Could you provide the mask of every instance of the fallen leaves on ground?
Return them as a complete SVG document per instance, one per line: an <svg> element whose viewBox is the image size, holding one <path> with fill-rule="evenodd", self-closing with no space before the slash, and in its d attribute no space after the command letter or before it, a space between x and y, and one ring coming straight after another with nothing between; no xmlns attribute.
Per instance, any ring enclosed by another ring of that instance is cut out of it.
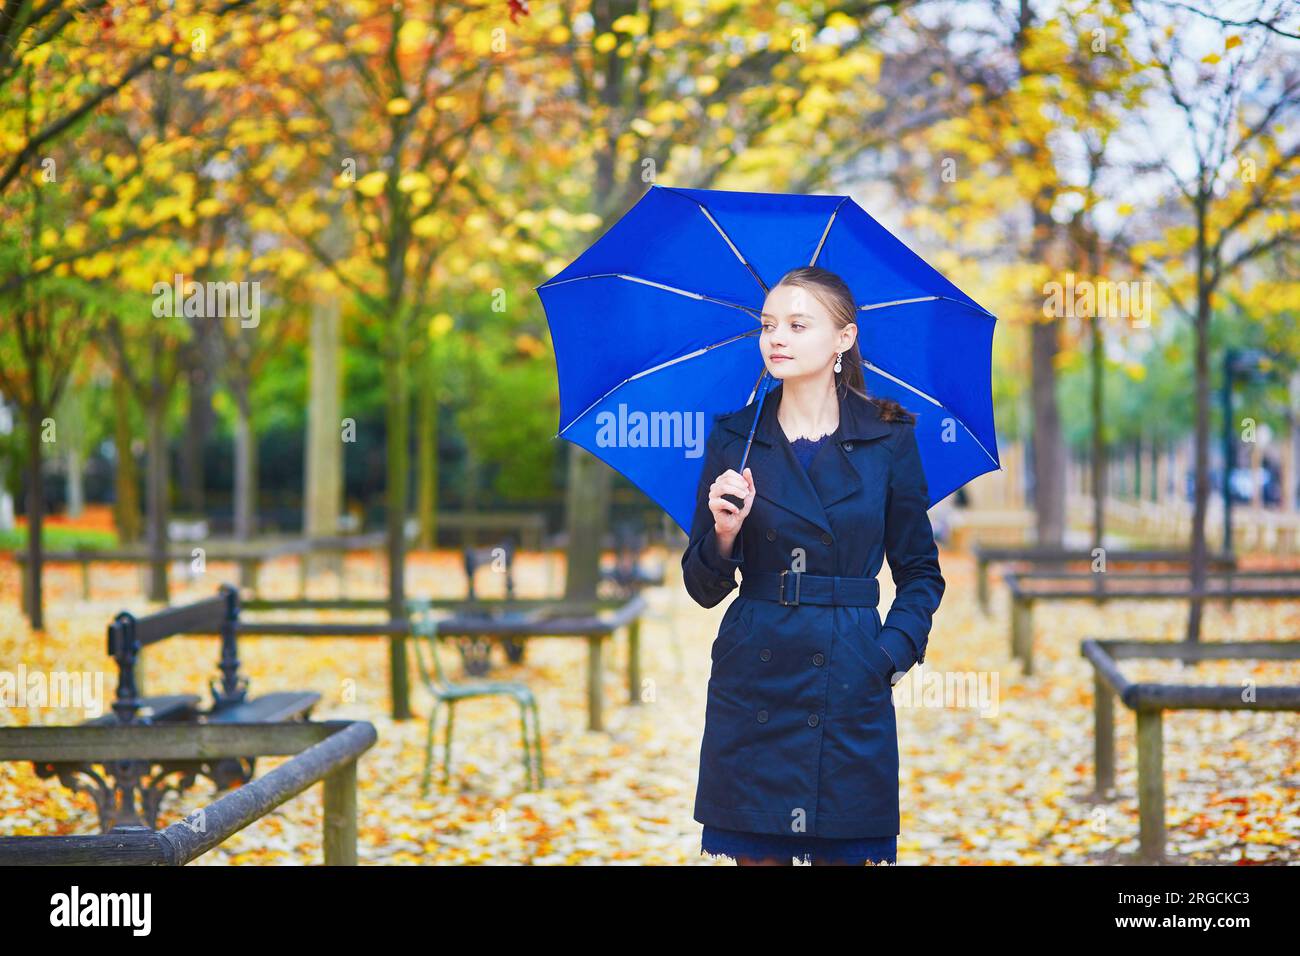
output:
<svg viewBox="0 0 1300 956"><path fill-rule="evenodd" d="M358 765L359 859L371 864L732 864L699 855L700 826L692 817L711 648L726 603L707 611L694 604L681 587L678 554L668 553L669 585L646 593L651 609L642 626L642 703L629 707L624 636L606 653L602 684L607 732L587 731L585 642L574 639L534 640L518 667L496 652L492 677L527 682L539 699L547 787L525 792L518 706L507 698L476 699L457 705L449 784L441 783L442 723L436 743L433 786L420 794L429 701L412 664L413 721L393 722L388 715L388 650L384 640L244 638L239 653L253 693L310 688L323 694L314 719L361 719L374 723L379 740ZM926 663L913 669L896 690L900 752L900 864L1102 864L1128 859L1137 849L1135 722L1131 710L1116 706L1116 790L1099 801L1093 794L1092 670L1078 650L1083 636L1177 639L1187 615L1183 602L1118 603L1102 609L1085 602L1043 603L1036 610L1035 676L1025 678L1008 658L1008 605L995 579L993 613L984 618L975 606L973 562L966 553L946 551L940 557L948 589L934 621ZM1177 712L1164 717L1166 816L1170 860L1199 863L1294 863L1300 860L1300 810L1295 712ZM147 612L137 567L105 565L93 570L92 600L82 600L79 570L57 565L46 574L48 629L33 635L17 610L18 567L0 558L0 670L102 670L110 700L117 674L104 653L104 628L119 609ZM193 865L320 863L321 787L315 785L196 860ZM34 775L30 764L0 763L0 835L96 833L99 829L91 800ZM199 693L216 673L217 639L186 637L148 649L145 676L148 693ZM1295 638L1300 628L1296 602L1242 602L1231 609L1207 604L1204 634L1211 640ZM407 567L410 594L462 596L464 576L453 553L413 554ZM312 596L382 596L386 574L376 557L350 555L341 582L327 573L312 581ZM1296 683L1295 662L1212 662L1194 669L1197 683ZM564 573L559 559L520 554L515 579L520 596L557 593ZM268 596L296 597L297 564L287 558L264 567L262 582ZM174 583L173 603L209 596L234 570L216 564L197 580ZM215 798L203 780L182 797L168 796L160 825L172 824ZM1191 680L1176 661L1123 661L1131 680ZM47 709L0 711L0 724L75 723L78 714ZM315 620L345 620L350 612L300 615ZM445 647L443 662L459 669L456 651ZM883 572L882 618L892 593ZM259 774L287 758L261 758ZM484 596L501 591L480 583Z"/></svg>

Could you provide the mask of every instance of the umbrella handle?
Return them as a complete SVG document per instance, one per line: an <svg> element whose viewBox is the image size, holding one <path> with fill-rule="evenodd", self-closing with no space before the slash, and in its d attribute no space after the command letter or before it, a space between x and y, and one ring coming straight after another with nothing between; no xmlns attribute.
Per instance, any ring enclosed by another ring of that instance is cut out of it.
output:
<svg viewBox="0 0 1300 956"><path fill-rule="evenodd" d="M760 417L764 399L771 386L774 379L765 367L756 391L756 409L753 421L750 428L738 472L743 474L755 432ZM733 494L724 494L720 497L734 505L739 509L744 510L744 500Z"/></svg>

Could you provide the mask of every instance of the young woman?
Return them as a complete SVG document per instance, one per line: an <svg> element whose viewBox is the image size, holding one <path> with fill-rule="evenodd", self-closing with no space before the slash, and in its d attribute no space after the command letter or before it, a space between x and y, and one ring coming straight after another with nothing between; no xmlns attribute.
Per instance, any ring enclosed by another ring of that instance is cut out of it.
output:
<svg viewBox="0 0 1300 956"><path fill-rule="evenodd" d="M685 588L700 606L715 607L735 586L735 570L743 572L739 593L728 607L714 640L694 818L704 825L701 853L731 856L740 864L790 865L794 856L816 864L895 863L899 829L897 733L891 683L924 657L932 621L945 588L927 508L928 494L914 431L915 417L893 401L867 397L857 341L857 306L844 280L825 269L794 268L766 295L759 346L768 372L781 381L766 396L743 475L737 472L754 414L753 405L716 417L706 447L689 544L682 558ZM877 608L882 557L889 561L897 592L883 626ZM723 494L744 500L738 509Z"/></svg>

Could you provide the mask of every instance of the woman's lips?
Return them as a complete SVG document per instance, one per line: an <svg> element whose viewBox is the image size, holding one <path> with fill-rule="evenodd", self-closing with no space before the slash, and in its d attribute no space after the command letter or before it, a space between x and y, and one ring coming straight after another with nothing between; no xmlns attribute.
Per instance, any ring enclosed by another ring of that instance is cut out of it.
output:
<svg viewBox="0 0 1300 956"><path fill-rule="evenodd" d="M781 356L773 355L770 359L774 362L788 360L793 358L789 356Z"/></svg>

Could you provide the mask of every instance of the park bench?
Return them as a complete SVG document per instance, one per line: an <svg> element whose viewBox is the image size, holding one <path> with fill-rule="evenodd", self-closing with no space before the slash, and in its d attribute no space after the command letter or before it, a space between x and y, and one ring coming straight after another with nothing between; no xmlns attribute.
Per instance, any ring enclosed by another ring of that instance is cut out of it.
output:
<svg viewBox="0 0 1300 956"><path fill-rule="evenodd" d="M404 608L399 604L397 616L392 613L393 604L390 598L324 598L272 599L246 598L241 601L241 615L236 627L240 637L266 637L316 639L346 638L384 640L389 644L389 697L392 720L410 719L407 641L409 636L409 627ZM337 621L314 621L259 617L260 612L379 612L380 619Z"/></svg>
<svg viewBox="0 0 1300 956"><path fill-rule="evenodd" d="M954 550L963 550L980 542L1004 543L1010 546L1021 546L1033 537L1036 520L1032 509L1022 509L982 507L953 509L947 516L949 544Z"/></svg>
<svg viewBox="0 0 1300 956"><path fill-rule="evenodd" d="M204 517L186 518L174 516L167 522L167 540L188 549L189 554L176 562L173 572L180 581L191 581L200 576L193 568L193 550L201 546L199 542L206 542L209 537L209 523Z"/></svg>
<svg viewBox="0 0 1300 956"><path fill-rule="evenodd" d="M1232 641L1204 643L1086 639L1082 642L1081 653L1094 669L1095 795L1101 800L1114 788L1115 770L1114 745L1114 698L1133 711L1136 719L1140 857L1151 863L1165 858L1165 798L1163 764L1163 715L1165 711L1190 710L1300 711L1300 685L1257 686L1246 696L1241 686L1153 682L1136 683L1127 679L1119 667L1119 661L1146 658L1174 659L1189 662L1213 660L1300 660L1300 641Z"/></svg>
<svg viewBox="0 0 1300 956"><path fill-rule="evenodd" d="M467 636L487 636L497 640L513 638L528 640L563 638L584 640L588 648L587 665L588 729L595 731L604 730L602 685L604 644L618 632L625 630L628 638L627 679L630 704L641 704L640 637L641 620L647 612L647 602L642 594L628 600L599 599L570 601L539 598L523 598L512 601L480 601L473 604L461 600L440 598L429 601L431 607L448 615L437 620L438 640ZM493 604L517 614L508 619L501 616L485 617L482 604ZM601 614L605 609L613 612L607 616Z"/></svg>
<svg viewBox="0 0 1300 956"><path fill-rule="evenodd" d="M623 628L628 636L627 682L631 704L641 703L640 626L648 606L642 594L628 601L609 599L565 601L552 598L435 598L430 602L435 609L446 612L449 618L439 621L440 639L469 636L526 640L561 637L584 640L588 643L587 685L589 729L602 731L601 659L604 641ZM393 720L411 719L408 644L412 635L408 604L399 606L394 616L391 599L246 599L241 602L241 614L237 627L240 636L269 636L311 639L349 638L386 640L389 644L389 674L391 714ZM250 619L249 614L264 611L319 611L383 611L383 620L323 622L295 620ZM601 617L601 610L613 610L613 616Z"/></svg>
<svg viewBox="0 0 1300 956"><path fill-rule="evenodd" d="M546 528L546 515L541 512L475 511L436 512L436 524L440 537L451 531L459 532L457 542L463 546L475 547L479 534L509 535L520 542L521 548L526 551L540 551Z"/></svg>
<svg viewBox="0 0 1300 956"><path fill-rule="evenodd" d="M989 567L995 564L1012 564L1015 570L1027 570L1031 568L1053 571L1064 571L1069 564L1089 564L1095 559L1092 550L1075 548L1009 547L977 544L972 549L976 564L978 601L982 611L987 614L989 610ZM1156 549L1130 550L1106 549L1104 553L1107 568L1139 566L1178 566L1190 568L1191 552ZM1211 554L1207 556L1207 567L1212 570L1229 571L1238 567L1233 555Z"/></svg>
<svg viewBox="0 0 1300 956"><path fill-rule="evenodd" d="M108 628L108 652L118 666L118 686L111 713L87 722L82 726L136 726L185 723L246 725L307 720L321 694L304 691L275 692L250 699L247 679L240 676L237 640L240 596L234 587L222 585L217 596L139 617L125 611L118 614ZM212 780L219 791L253 779L255 755L164 763L156 770L150 761L115 762L94 754L83 761L35 764L38 777L56 776L73 791L88 792L95 802L104 833L119 825L145 825L155 829L160 803L168 792L179 793L191 786L199 774ZM142 649L181 634L220 635L219 683L209 682L212 704L202 709L199 694L140 696L138 666ZM167 783L172 774L181 774L176 784ZM96 763L105 766L103 775L93 769Z"/></svg>
<svg viewBox="0 0 1300 956"><path fill-rule="evenodd" d="M193 542L183 551L175 541L169 542L166 557L168 562L186 565L183 579L190 580L197 576L189 573L194 547L203 546L205 564L230 562L238 564L241 586L256 592L262 564L286 555L302 555L304 545L294 540L273 539L244 541L210 538L202 545ZM73 564L79 567L82 600L91 600L91 568L97 565L129 564L145 570L154 559L147 546L138 545L113 549L85 548L45 552L42 563L45 568L60 564ZM18 551L13 555L20 572L20 598L22 611L29 614L30 580L26 551Z"/></svg>
<svg viewBox="0 0 1300 956"><path fill-rule="evenodd" d="M1205 590L1193 592L1187 572L1155 572L1129 573L1110 570L1104 573L1080 572L1047 572L1007 573L1005 580L1011 595L1010 655L1021 660L1023 674L1030 675L1033 667L1033 606L1039 601L1089 601L1099 605L1123 601L1190 600L1197 597L1225 602L1228 606L1239 600L1300 600L1300 570L1237 570L1207 573Z"/></svg>
<svg viewBox="0 0 1300 956"><path fill-rule="evenodd" d="M356 551L378 551L385 546L387 538L383 531L368 534L338 535L309 538L262 537L246 540L226 538L192 538L187 542L169 541L166 556L168 562L186 565L182 579L191 580L198 576L189 572L194 548L203 547L205 564L232 562L238 566L240 585L246 592L257 593L262 567L266 562L288 557L297 557L299 596L305 598L308 578L315 560L317 567L327 567L343 585L345 556ZM82 548L45 552L42 562L45 568L59 564L79 565L82 598L91 599L91 568L97 565L129 563L145 570L154 559L147 545L112 548ZM20 571L20 600L24 614L29 613L30 579L26 551L20 550L13 555Z"/></svg>
<svg viewBox="0 0 1300 956"><path fill-rule="evenodd" d="M615 596L624 599L630 598L648 586L662 586L665 579L664 568L646 569L641 566L641 557L648 544L648 536L644 528L629 522L622 522L615 529L615 558L612 567L601 568L600 582L611 584Z"/></svg>
<svg viewBox="0 0 1300 956"><path fill-rule="evenodd" d="M463 556L467 582L467 600L470 605L462 612L468 616L477 614L489 620L519 620L520 613L509 608L515 597L513 571L515 551L514 542L507 537L495 546L463 548ZM494 635L472 635L459 638L457 644L465 673L474 676L484 676L491 671L491 649L494 644L500 643L509 661L514 664L522 663L527 643L514 637L494 639ZM476 588L476 573L484 567L495 569L497 560L503 561L506 608L497 608L480 602Z"/></svg>

